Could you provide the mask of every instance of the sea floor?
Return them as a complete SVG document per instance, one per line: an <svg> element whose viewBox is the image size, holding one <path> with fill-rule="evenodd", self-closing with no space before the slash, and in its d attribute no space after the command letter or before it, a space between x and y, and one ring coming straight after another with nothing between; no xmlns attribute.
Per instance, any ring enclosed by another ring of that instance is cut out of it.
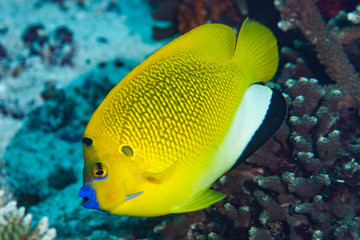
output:
<svg viewBox="0 0 360 240"><path fill-rule="evenodd" d="M151 17L148 1L143 0L123 1L102 0L68 1L41 1L14 0L0 2L0 100L0 156L2 180L1 187L7 191L7 198L13 198L19 205L27 207L27 212L33 215L33 225L44 216L48 216L50 227L56 227L58 238L103 237L110 237L112 233L127 232L143 220L116 216L98 211L91 211L80 206L81 199L77 197L78 191L82 185L82 171L83 163L81 135L93 111L111 88L144 59L165 44L169 40L155 41L151 38L152 31L151 27L156 24Z"/></svg>

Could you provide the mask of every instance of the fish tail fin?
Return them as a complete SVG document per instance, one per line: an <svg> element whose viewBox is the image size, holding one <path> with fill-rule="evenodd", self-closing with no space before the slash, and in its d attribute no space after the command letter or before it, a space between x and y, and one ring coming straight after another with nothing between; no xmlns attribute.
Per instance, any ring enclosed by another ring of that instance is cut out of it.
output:
<svg viewBox="0 0 360 240"><path fill-rule="evenodd" d="M269 81L275 74L278 67L279 57L276 37L275 37L270 29L256 21L247 18L243 23L238 36L237 43L233 59L235 61L239 61L241 65L243 65L247 71L250 80L249 84L256 82Z"/></svg>

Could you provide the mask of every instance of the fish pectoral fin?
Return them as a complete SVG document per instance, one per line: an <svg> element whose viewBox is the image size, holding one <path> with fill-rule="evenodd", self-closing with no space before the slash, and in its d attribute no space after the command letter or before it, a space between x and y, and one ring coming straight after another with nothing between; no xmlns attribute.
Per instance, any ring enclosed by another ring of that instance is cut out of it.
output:
<svg viewBox="0 0 360 240"><path fill-rule="evenodd" d="M167 180L174 172L177 168L179 162L177 161L173 163L175 164L170 165L169 167L159 172L145 171L143 174L144 179L155 184L163 184L163 182Z"/></svg>
<svg viewBox="0 0 360 240"><path fill-rule="evenodd" d="M226 195L220 192L209 189L204 190L206 191L202 191L198 193L193 197L184 203L178 206L173 210L171 211L174 213L178 213L195 211L200 210L206 208L219 201L220 201L226 197Z"/></svg>
<svg viewBox="0 0 360 240"><path fill-rule="evenodd" d="M156 184L163 184L163 182L158 178L154 176L154 174L149 173L145 173L144 176L145 179L150 182Z"/></svg>

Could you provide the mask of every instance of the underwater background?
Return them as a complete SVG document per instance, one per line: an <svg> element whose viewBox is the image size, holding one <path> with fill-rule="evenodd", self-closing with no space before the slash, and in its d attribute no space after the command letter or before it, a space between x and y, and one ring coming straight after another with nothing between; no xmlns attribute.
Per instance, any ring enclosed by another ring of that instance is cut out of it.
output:
<svg viewBox="0 0 360 240"><path fill-rule="evenodd" d="M0 239L215 239L333 239L340 240L360 239L360 76L360 1L352 0L99 0L0 0L0 235ZM199 25L210 22L219 22L231 26L237 31L248 16L268 26L277 38L280 51L280 63L277 75L265 85L281 90L288 104L289 112L280 130L261 148L241 165L218 180L212 188L229 195L224 200L204 210L190 213L169 215L155 218L123 217L83 208L77 194L82 184L83 155L81 141L82 134L93 112L113 86L148 56L176 37Z"/></svg>

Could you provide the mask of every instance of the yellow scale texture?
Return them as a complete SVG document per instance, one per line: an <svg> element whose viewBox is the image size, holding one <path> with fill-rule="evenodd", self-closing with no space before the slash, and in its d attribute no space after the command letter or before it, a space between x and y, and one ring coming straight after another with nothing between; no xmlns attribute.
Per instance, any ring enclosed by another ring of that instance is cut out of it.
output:
<svg viewBox="0 0 360 240"><path fill-rule="evenodd" d="M136 216L157 216L171 213L188 212L205 208L225 197L222 193L208 189L214 181L227 171L235 162L251 133L244 130L253 118L255 126L262 115L255 109L247 109L239 108L243 95L250 84L271 79L276 71L278 63L278 51L275 38L271 31L256 21L246 20L243 24L237 40L233 30L228 26L217 24L208 24L198 27L161 48L132 71L114 87L93 115L84 133L84 185L78 194L84 199L83 206L108 211L114 214ZM105 177L96 176L99 165L108 171ZM263 98L260 107L264 110L268 103ZM244 120L243 115L249 113L249 117Z"/></svg>
<svg viewBox="0 0 360 240"><path fill-rule="evenodd" d="M209 56L200 55L196 53L187 52L168 56L163 60L155 63L135 76L131 81L126 81L106 104L102 110L101 119L105 124L99 125L104 129L98 129L103 136L111 136L112 140L119 143L119 149L126 144L134 150L134 160L139 162L151 172L156 173L161 172L179 160L186 164L197 165L194 160L203 160L205 154L221 143L232 121L241 99L245 86L245 76L238 63L225 62L219 62ZM141 154L142 160L137 159L135 154Z"/></svg>

